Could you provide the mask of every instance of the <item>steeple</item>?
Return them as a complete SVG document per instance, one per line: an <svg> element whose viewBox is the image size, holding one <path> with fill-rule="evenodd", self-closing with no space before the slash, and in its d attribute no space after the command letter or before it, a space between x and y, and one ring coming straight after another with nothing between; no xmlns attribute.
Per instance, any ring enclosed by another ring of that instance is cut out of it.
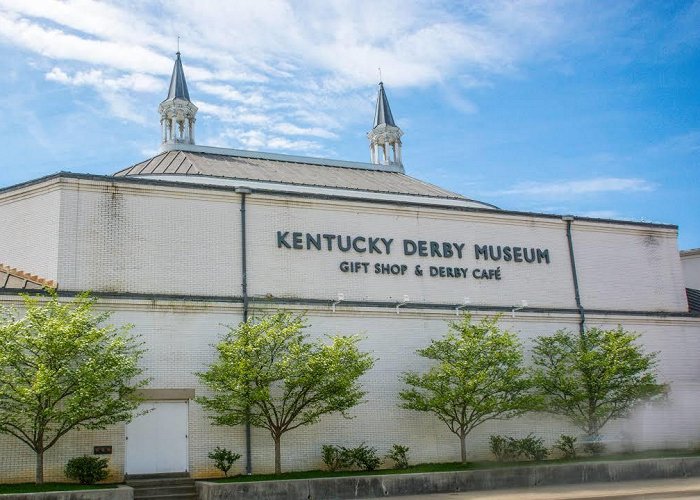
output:
<svg viewBox="0 0 700 500"><path fill-rule="evenodd" d="M194 144L194 136L195 116L198 109L190 100L179 50L176 57L167 97L159 106L159 112L161 116L162 140L163 144L183 143L188 144Z"/></svg>
<svg viewBox="0 0 700 500"><path fill-rule="evenodd" d="M401 137L403 133L400 128L396 126L382 82L380 80L375 112L373 128L367 135L370 142L370 150L371 162L375 164L390 164L402 166L401 149Z"/></svg>

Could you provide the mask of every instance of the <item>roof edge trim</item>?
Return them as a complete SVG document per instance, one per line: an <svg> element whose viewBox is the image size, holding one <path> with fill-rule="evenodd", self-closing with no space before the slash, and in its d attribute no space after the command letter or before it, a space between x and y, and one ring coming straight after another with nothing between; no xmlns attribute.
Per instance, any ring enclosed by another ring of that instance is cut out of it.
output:
<svg viewBox="0 0 700 500"><path fill-rule="evenodd" d="M139 178L139 176L127 176L117 177L106 175L79 173L62 171L15 185L0 188L0 195L23 188L37 185L46 182L65 179L100 181L117 184L150 185L173 187L185 189L210 189L224 191L235 191L235 186L221 186L206 184L186 183L148 178ZM544 213L487 208L472 207L438 206L415 202L383 200L379 201L371 198L352 198L340 196L332 196L309 193L296 193L272 189L259 191L268 193L320 199L329 198L343 200L382 204L399 204L405 206L413 206L479 213L496 213L513 216L525 216L561 220L562 215ZM678 225L672 224L585 217L576 217L576 220L596 223L655 228L678 231Z"/></svg>
<svg viewBox="0 0 700 500"><path fill-rule="evenodd" d="M226 148L188 144L178 143L173 144L163 144L160 152L178 151L209 154L227 156L288 162L306 164L326 166L346 168L370 170L400 173L405 173L402 166L394 164L386 165L340 160L289 155L276 153L259 152Z"/></svg>

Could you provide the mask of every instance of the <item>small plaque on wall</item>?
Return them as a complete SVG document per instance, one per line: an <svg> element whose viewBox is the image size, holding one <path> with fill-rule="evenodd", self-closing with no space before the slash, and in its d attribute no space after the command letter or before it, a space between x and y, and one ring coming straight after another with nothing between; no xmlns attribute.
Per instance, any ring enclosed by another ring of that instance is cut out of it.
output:
<svg viewBox="0 0 700 500"><path fill-rule="evenodd" d="M101 455L112 454L112 446L94 446L93 450L93 454L97 455Z"/></svg>

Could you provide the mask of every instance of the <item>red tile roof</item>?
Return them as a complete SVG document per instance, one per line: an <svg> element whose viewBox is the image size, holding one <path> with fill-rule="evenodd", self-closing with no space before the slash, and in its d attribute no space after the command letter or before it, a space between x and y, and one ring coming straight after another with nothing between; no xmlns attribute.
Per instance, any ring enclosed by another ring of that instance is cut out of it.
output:
<svg viewBox="0 0 700 500"><path fill-rule="evenodd" d="M44 287L57 288L57 281L46 279L26 272L13 267L10 267L0 263L0 289L40 289Z"/></svg>

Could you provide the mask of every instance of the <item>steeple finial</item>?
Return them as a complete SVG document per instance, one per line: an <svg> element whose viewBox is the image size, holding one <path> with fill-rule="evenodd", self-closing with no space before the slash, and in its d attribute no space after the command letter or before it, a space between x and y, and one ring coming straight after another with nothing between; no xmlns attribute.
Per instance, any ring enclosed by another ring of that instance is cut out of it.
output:
<svg viewBox="0 0 700 500"><path fill-rule="evenodd" d="M395 123L384 88L383 82L381 80L381 69L380 72L380 79L373 125L373 129L367 135L370 142L370 150L371 162L375 164L393 164L402 166L401 151L401 137L403 133Z"/></svg>
<svg viewBox="0 0 700 500"><path fill-rule="evenodd" d="M190 100L189 94L179 51L179 35L178 37L178 48L167 97L159 106L159 112L161 116L162 143L179 143L194 144L194 134L195 116L198 109Z"/></svg>

